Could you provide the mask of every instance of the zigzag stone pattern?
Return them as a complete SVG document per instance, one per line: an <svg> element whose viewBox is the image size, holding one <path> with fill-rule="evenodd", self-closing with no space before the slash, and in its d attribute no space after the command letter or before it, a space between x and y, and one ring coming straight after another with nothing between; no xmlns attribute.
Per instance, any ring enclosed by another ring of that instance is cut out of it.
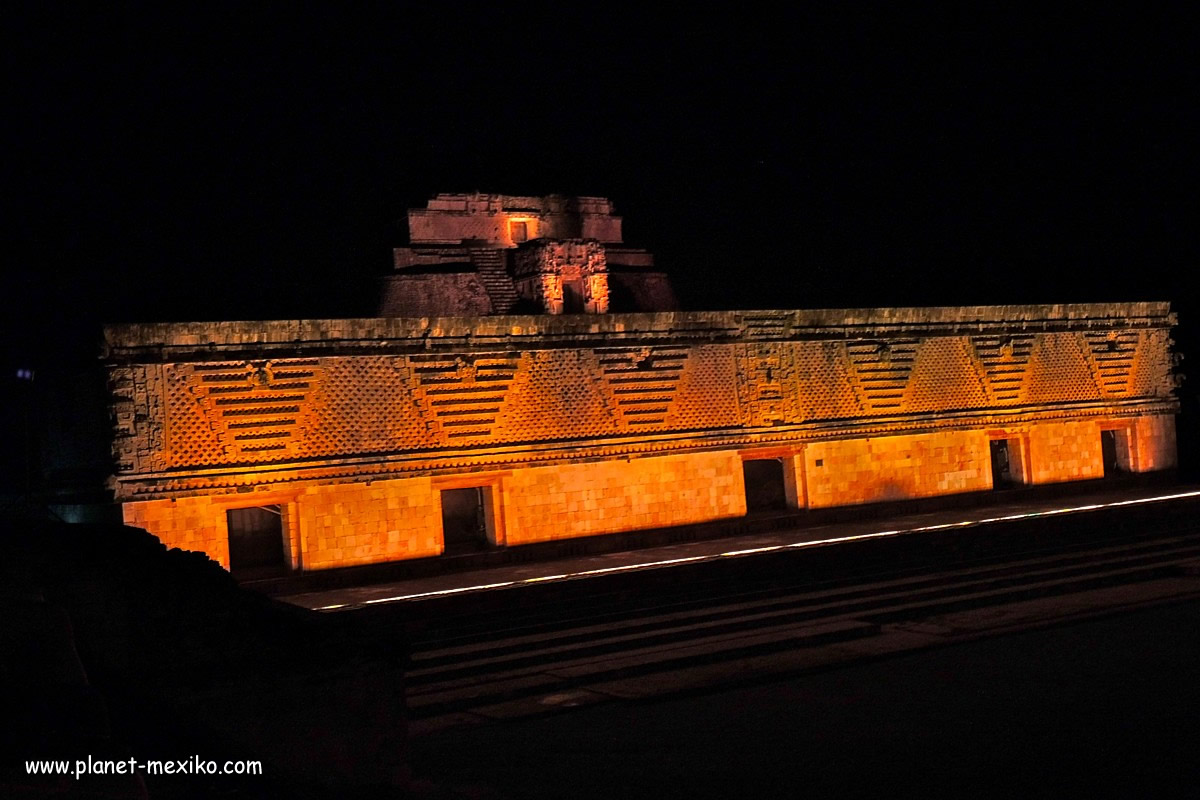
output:
<svg viewBox="0 0 1200 800"><path fill-rule="evenodd" d="M308 414L312 387L318 379L317 359L222 362L176 365L169 370L168 415L171 451L182 463L243 463L272 461L295 457L303 448L304 419Z"/></svg>
<svg viewBox="0 0 1200 800"><path fill-rule="evenodd" d="M673 404L682 374L687 364L689 350L685 347L646 346L641 348L604 348L594 350L618 424L623 431L645 430L663 425Z"/></svg>
<svg viewBox="0 0 1200 800"><path fill-rule="evenodd" d="M1102 394L1109 396L1128 396L1131 387L1130 382L1132 370L1140 339L1140 331L1112 331L1108 332L1086 332L1082 334L1086 347L1086 354L1098 387Z"/></svg>
<svg viewBox="0 0 1200 800"><path fill-rule="evenodd" d="M906 386L912 371L919 339L905 337L893 339L857 341L846 342L846 352L852 384L861 407L868 413L881 413L896 412L901 409Z"/></svg>
<svg viewBox="0 0 1200 800"><path fill-rule="evenodd" d="M1028 368L1035 340L1034 334L1014 333L971 337L971 343L982 367L983 384L991 400L998 404L1018 403L1022 400L1027 389Z"/></svg>
<svg viewBox="0 0 1200 800"><path fill-rule="evenodd" d="M367 454L379 456L514 445L510 460L537 457L533 450L521 455L521 443L581 440L602 448L607 439L647 437L646 450L673 449L672 431L718 431L728 439L738 431L770 430L772 435L820 437L822 420L920 419L924 426L949 424L951 410L1004 409L1006 413L1099 400L1174 408L1166 310L1129 304L1101 309L1104 315L1046 312L1061 307L984 307L983 323L958 309L912 309L903 321L892 308L883 322L862 311L658 314L544 317L498 317L440 321L436 329L419 320L345 321L365 327L361 336L297 338L292 330L277 336L290 357L272 355L270 323L221 323L203 326L212 341L190 346L175 326L108 329L120 476L224 464L284 464ZM140 352L136 342L153 333L157 345Z"/></svg>
<svg viewBox="0 0 1200 800"><path fill-rule="evenodd" d="M505 401L520 361L518 353L466 353L458 354L408 356L408 366L415 379L415 396L419 407L441 443L452 444L489 438Z"/></svg>
<svg viewBox="0 0 1200 800"><path fill-rule="evenodd" d="M749 463L774 460L789 507L813 508L990 489L996 484L994 452L1005 449L1021 483L1041 483L1102 477L1112 469L1145 472L1175 464L1174 415L1177 410L1169 333L1175 320L1165 303L1095 305L414 318L114 326L105 330L114 430L115 492L128 524L143 526L171 546L202 550L227 567L236 560L228 525L240 509L276 509L290 569L316 569L440 555L447 547L444 492L474 488L489 547L741 516L749 510Z"/></svg>

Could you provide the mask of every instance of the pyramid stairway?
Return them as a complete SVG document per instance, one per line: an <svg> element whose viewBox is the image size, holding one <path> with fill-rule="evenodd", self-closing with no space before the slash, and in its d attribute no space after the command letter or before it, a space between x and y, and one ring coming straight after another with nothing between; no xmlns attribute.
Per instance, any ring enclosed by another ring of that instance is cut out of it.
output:
<svg viewBox="0 0 1200 800"><path fill-rule="evenodd" d="M471 248L470 258L489 296L495 314L504 314L509 312L516 303L518 298L513 281L507 271L505 250L499 249Z"/></svg>

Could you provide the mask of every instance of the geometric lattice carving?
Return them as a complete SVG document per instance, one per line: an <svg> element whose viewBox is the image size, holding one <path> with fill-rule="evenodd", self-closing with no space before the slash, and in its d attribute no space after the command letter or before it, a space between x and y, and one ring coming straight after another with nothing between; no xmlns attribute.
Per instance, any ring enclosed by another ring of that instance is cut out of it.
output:
<svg viewBox="0 0 1200 800"><path fill-rule="evenodd" d="M1130 385L1130 395L1150 397L1170 397L1176 385L1175 377L1172 373L1172 356L1170 348L1172 343L1168 331L1160 330L1141 331L1137 354L1135 358Z"/></svg>
<svg viewBox="0 0 1200 800"><path fill-rule="evenodd" d="M919 340L912 338L898 338L885 341L861 341L847 342L845 346L850 377L860 403L867 413L893 412L900 410L906 386L912 370Z"/></svg>
<svg viewBox="0 0 1200 800"><path fill-rule="evenodd" d="M170 399L174 407L172 415L172 449L187 462L236 460L241 461L276 460L296 455L296 450L305 444L298 431L306 420L309 396L320 372L317 359L295 359L193 364L181 369ZM193 403L200 414L185 414L179 405ZM220 454L199 452L205 444L218 446Z"/></svg>
<svg viewBox="0 0 1200 800"><path fill-rule="evenodd" d="M957 413L998 408L1011 415L1098 401L1118 405L1153 399L1171 403L1174 383L1168 327L1115 326L1082 322L1045 329L1035 316L1005 325L908 328L896 322L856 331L855 324L815 329L791 312L739 312L738 316L630 318L646 331L605 330L605 317L583 329L572 316L531 334L523 319L495 328L438 329L412 327L403 348L376 342L354 322L319 337L286 331L273 338L289 347L264 347L261 357L247 347L246 332L239 332L235 349L180 351L181 361L131 363L142 351L117 350L109 371L117 471L122 477L171 471L174 488L189 468L239 465L344 468L336 459L405 454L397 463L415 463L432 448L505 448L501 460L536 455L538 442L587 442L589 448L619 436L621 451L638 449L632 438L647 433L647 452L688 446L689 441L717 442L743 428L766 440L799 441L835 421L841 426L883 425L872 416L887 416L888 430L910 427L907 420L891 426L901 413L935 426L954 423ZM172 345L196 348L196 332L189 330ZM133 347L147 348L146 331L134 331Z"/></svg>
<svg viewBox="0 0 1200 800"><path fill-rule="evenodd" d="M797 415L804 420L829 420L850 418L860 416L863 410L851 386L848 363L841 342L796 342L788 346L796 362L797 400Z"/></svg>
<svg viewBox="0 0 1200 800"><path fill-rule="evenodd" d="M1096 381L1083 351L1085 347L1079 334L1074 332L1050 332L1038 336L1030 360L1030 385L1027 402L1034 404L1088 401L1097 400L1100 396Z"/></svg>
<svg viewBox="0 0 1200 800"><path fill-rule="evenodd" d="M384 355L361 355L352 357L321 359L323 380L319 391L311 396L312 418L306 432L309 456L329 456L362 453L374 453L417 448L430 444L431 436L414 402L406 361L402 356Z"/></svg>
<svg viewBox="0 0 1200 800"><path fill-rule="evenodd" d="M703 430L743 424L737 394L730 390L730 383L737 374L735 348L727 346L698 346L689 349L686 367L682 373L663 427L672 430ZM786 393L794 395L794 380L791 391Z"/></svg>
<svg viewBox="0 0 1200 800"><path fill-rule="evenodd" d="M596 348L594 352L599 362L608 394L614 404L618 420L629 430L664 424L689 354L688 347L648 346L640 348Z"/></svg>
<svg viewBox="0 0 1200 800"><path fill-rule="evenodd" d="M1029 364L1035 338L1033 334L1004 334L971 337L971 342L982 369L983 385L990 401L999 404L1021 402L1028 386Z"/></svg>
<svg viewBox="0 0 1200 800"><path fill-rule="evenodd" d="M905 393L903 410L907 413L943 412L950 409L978 409L992 405L985 390L985 381L981 379L982 370L966 336L929 337L921 342Z"/></svg>
<svg viewBox="0 0 1200 800"><path fill-rule="evenodd" d="M490 441L496 443L531 442L561 439L598 437L613 434L615 427L612 414L603 401L603 393L597 377L598 370L590 350L548 350L526 352L507 391L511 400L503 405L497 417Z"/></svg>
<svg viewBox="0 0 1200 800"><path fill-rule="evenodd" d="M1130 389L1130 378L1139 341L1139 331L1113 331L1109 332L1088 332L1083 335L1086 355L1097 385L1103 394L1113 396L1128 396Z"/></svg>
<svg viewBox="0 0 1200 800"><path fill-rule="evenodd" d="M437 354L408 356L408 364L417 385L416 400L432 430L446 443L463 443L467 440L489 436L503 405L520 362L518 353L469 353L465 354Z"/></svg>
<svg viewBox="0 0 1200 800"><path fill-rule="evenodd" d="M171 365L166 370L167 442L173 466L182 466L230 462L229 450L218 437L218 425L210 418L190 381L193 365Z"/></svg>

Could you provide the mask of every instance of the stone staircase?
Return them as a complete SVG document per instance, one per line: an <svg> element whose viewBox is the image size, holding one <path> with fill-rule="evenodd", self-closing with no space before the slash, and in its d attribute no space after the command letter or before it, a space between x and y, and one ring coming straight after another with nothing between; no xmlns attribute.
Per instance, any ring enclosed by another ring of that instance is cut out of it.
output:
<svg viewBox="0 0 1200 800"><path fill-rule="evenodd" d="M489 296L495 314L504 314L509 312L519 299L512 279L508 273L506 263L506 254L504 250L489 248L471 248L470 258Z"/></svg>

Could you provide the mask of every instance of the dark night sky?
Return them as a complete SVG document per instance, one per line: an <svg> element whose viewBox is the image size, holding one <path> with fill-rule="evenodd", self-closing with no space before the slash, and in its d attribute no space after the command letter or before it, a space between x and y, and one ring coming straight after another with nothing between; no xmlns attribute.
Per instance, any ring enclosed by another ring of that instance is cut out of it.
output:
<svg viewBox="0 0 1200 800"><path fill-rule="evenodd" d="M1055 17L1022 15L894 16L772 16L758 12L652 18L606 7L497 6L488 14L460 5L392 3L364 12L228 8L199 15L153 5L134 12L33 4L9 16L4 48L11 88L6 117L12 252L6 269L5 372L20 363L45 369L95 358L102 321L350 316L373 312L376 277L389 270L391 245L403 244L402 211L438 191L595 193L611 197L626 220L626 240L654 251L689 307L798 307L1170 299L1185 319L1180 343L1197 340L1186 326L1198 306L1186 287L1198 261L1200 70L1187 20L1072 8Z"/></svg>

